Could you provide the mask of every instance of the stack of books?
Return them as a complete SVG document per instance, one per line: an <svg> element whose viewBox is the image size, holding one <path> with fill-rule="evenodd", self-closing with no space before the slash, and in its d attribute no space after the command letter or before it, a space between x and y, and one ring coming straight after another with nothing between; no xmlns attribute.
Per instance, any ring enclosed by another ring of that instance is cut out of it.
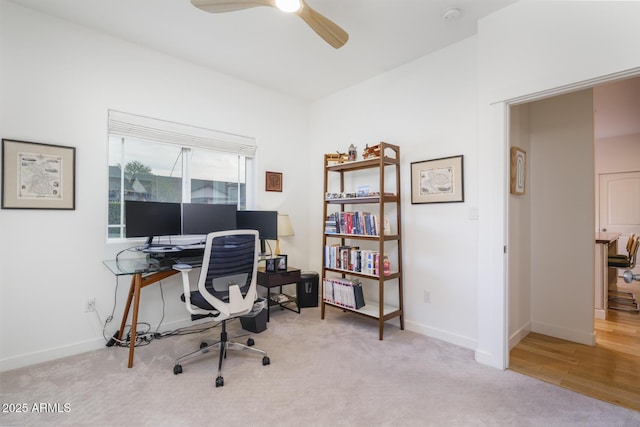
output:
<svg viewBox="0 0 640 427"><path fill-rule="evenodd" d="M377 216L373 213L356 211L357 212L338 212L330 214L325 220L325 234L347 234L369 236L379 236L380 229ZM385 216L383 223L383 234L387 235L391 234L389 218Z"/></svg>
<svg viewBox="0 0 640 427"><path fill-rule="evenodd" d="M387 276L391 274L391 270L389 257L385 254L381 255L378 251L361 249L356 246L336 245L326 245L324 252L324 266L328 268L344 270L363 273L377 276L382 275ZM382 270L379 268L382 264Z"/></svg>
<svg viewBox="0 0 640 427"><path fill-rule="evenodd" d="M365 306L362 285L358 280L351 280L343 278L323 278L323 300L326 302L349 309L353 309L357 310Z"/></svg>

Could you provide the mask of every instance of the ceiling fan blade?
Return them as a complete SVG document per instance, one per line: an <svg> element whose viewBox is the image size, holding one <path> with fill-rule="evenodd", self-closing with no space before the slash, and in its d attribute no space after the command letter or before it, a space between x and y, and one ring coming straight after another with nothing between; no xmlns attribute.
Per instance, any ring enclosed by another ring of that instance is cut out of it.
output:
<svg viewBox="0 0 640 427"><path fill-rule="evenodd" d="M332 46L337 49L341 48L349 39L349 34L335 23L314 10L303 0L301 0L302 6L295 14L301 18L321 37Z"/></svg>
<svg viewBox="0 0 640 427"><path fill-rule="evenodd" d="M214 13L220 13L240 10L260 6L271 6L275 7L275 0L191 0L192 5L207 12Z"/></svg>
<svg viewBox="0 0 640 427"><path fill-rule="evenodd" d="M299 0L302 6L295 14L301 18L321 37L332 46L337 49L343 46L349 39L349 34L332 21L326 18L308 5L304 0ZM263 6L269 6L277 8L276 4L276 0L191 0L191 4L198 8L206 12L215 13L232 12L238 10L248 9L252 7Z"/></svg>

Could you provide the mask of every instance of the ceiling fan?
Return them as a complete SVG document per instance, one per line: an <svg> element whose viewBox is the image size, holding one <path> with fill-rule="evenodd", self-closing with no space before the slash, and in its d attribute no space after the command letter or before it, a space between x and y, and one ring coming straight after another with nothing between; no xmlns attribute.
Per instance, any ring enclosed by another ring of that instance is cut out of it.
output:
<svg viewBox="0 0 640 427"><path fill-rule="evenodd" d="M304 0L191 0L191 3L196 7L207 12L214 13L219 13L235 11L260 6L268 6L275 7L286 12L294 13L304 20L318 35L333 47L337 49L343 46L348 40L349 36L342 28L310 7Z"/></svg>

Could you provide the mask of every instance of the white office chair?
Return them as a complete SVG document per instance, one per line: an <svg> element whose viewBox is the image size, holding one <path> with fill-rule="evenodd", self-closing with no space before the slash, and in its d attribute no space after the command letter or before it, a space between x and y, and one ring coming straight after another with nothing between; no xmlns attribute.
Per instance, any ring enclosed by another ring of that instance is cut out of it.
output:
<svg viewBox="0 0 640 427"><path fill-rule="evenodd" d="M198 281L198 290L192 292L188 276L193 267L186 264L177 264L172 267L181 272L184 291L182 298L193 320L211 317L221 322L221 332L220 339L212 345L202 342L199 349L175 360L174 374L182 373L181 360L197 353L206 353L211 346L217 345L219 349L219 360L216 387L223 386L222 365L229 349L248 350L263 356L262 365L270 365L270 360L266 352L252 347L254 343L252 339L248 340L246 345L231 341L227 337L226 324L227 320L245 316L256 315L263 307L263 303L257 302L257 272L259 245L258 240L258 232L254 230L232 230L211 233L207 235L201 269Z"/></svg>

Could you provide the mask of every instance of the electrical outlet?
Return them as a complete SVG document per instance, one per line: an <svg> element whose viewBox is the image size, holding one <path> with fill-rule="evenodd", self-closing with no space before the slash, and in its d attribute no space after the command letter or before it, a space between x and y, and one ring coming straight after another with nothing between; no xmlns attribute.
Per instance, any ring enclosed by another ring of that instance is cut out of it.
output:
<svg viewBox="0 0 640 427"><path fill-rule="evenodd" d="M92 312L96 310L96 298L94 297L90 297L92 298L87 298L84 303L84 312Z"/></svg>
<svg viewBox="0 0 640 427"><path fill-rule="evenodd" d="M431 292L427 290L424 290L424 302L427 303L431 303Z"/></svg>

